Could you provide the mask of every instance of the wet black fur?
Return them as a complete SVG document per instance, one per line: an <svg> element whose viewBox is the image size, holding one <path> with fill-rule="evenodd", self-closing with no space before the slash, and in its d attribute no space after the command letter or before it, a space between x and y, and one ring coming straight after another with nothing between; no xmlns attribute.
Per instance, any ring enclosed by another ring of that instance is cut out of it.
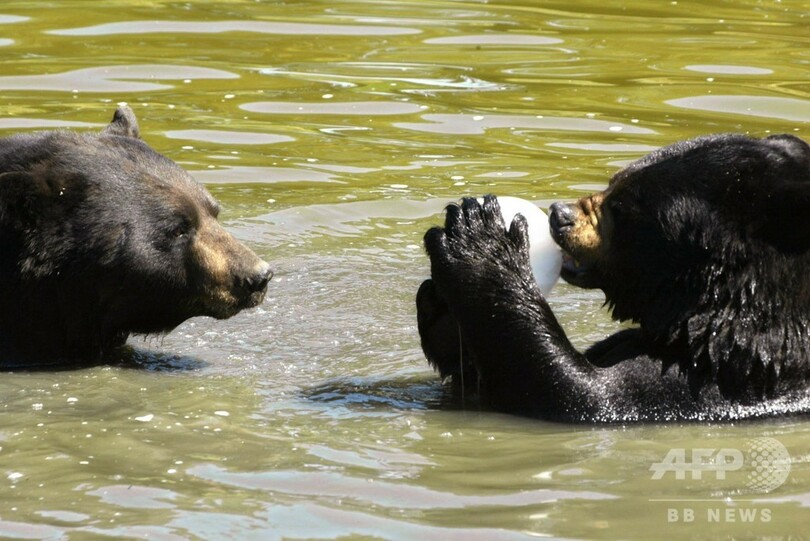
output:
<svg viewBox="0 0 810 541"><path fill-rule="evenodd" d="M424 237L433 277L422 284L417 297L419 331L426 356L443 376L464 374L467 390L479 388L483 402L497 410L561 421L604 422L731 420L810 412L810 146L791 135L755 139L740 135L716 135L678 143L650 154L616 174L605 193L602 211L611 213L612 227L605 256L588 269L587 286L602 288L615 319L637 321L638 327L620 332L580 353L572 346L534 282L528 260L525 221L519 217L505 233L496 198L487 197L482 206L473 198L448 207L444 228L432 228ZM564 247L564 233L553 231Z"/></svg>

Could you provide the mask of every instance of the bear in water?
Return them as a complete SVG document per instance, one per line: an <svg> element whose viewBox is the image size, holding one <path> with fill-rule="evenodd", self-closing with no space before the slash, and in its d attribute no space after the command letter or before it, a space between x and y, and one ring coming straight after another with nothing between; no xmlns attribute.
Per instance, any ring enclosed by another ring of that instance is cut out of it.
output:
<svg viewBox="0 0 810 541"><path fill-rule="evenodd" d="M109 351L124 344L129 334L165 333L193 316L208 316L223 319L261 303L272 273L268 264L224 230L217 220L219 205L213 197L182 168L141 141L136 117L127 106L116 110L112 122L99 133L82 133L60 130L17 135L0 139L0 367L27 367L56 364L77 365L100 363Z"/></svg>
<svg viewBox="0 0 810 541"><path fill-rule="evenodd" d="M418 324L425 356L443 376L453 376L459 388L462 372L468 393L478 389L483 402L496 410L567 422L718 421L810 412L810 145L788 134L756 139L742 135L726 134L702 137L661 148L616 173L605 190L571 204L555 203L549 210L550 234L565 253L561 277L577 287L602 289L614 319L636 323L580 352L573 347L532 278L525 221L519 217L505 227L495 197L487 197L482 204L471 197L448 207L444 227L431 228L424 237L431 264L431 278L423 283L417 295Z"/></svg>

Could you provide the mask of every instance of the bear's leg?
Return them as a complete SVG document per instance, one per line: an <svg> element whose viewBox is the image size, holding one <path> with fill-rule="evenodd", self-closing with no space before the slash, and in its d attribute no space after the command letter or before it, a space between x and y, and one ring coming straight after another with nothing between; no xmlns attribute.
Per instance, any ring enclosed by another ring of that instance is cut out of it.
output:
<svg viewBox="0 0 810 541"><path fill-rule="evenodd" d="M422 348L428 361L439 373L443 381L450 377L454 386L474 388L477 384L478 374L472 359L472 351L463 346L459 324L452 315L432 279L423 281L416 296L417 319Z"/></svg>
<svg viewBox="0 0 810 541"><path fill-rule="evenodd" d="M441 333L435 332L436 326L419 325L430 361L443 366L436 356L447 355L450 360L451 318L457 323L464 348L476 365L484 398L496 409L551 418L579 419L591 417L599 407L591 379L595 367L573 348L536 285L529 262L526 223L519 215L506 232L496 198L487 195L482 206L473 198L465 198L461 204L448 206L444 228L434 227L425 235L425 245L431 261L432 283L422 286L421 302L441 316L445 304L448 315ZM430 319L429 310L422 308L422 319Z"/></svg>

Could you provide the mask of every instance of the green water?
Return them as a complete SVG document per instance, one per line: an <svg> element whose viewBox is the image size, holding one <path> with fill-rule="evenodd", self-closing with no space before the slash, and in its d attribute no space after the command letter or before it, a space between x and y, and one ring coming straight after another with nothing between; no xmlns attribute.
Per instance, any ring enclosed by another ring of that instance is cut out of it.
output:
<svg viewBox="0 0 810 541"><path fill-rule="evenodd" d="M277 269L264 305L225 322L191 320L166 337L131 339L143 368L104 367L64 372L3 374L0 380L0 539L285 539L506 540L542 537L577 539L807 539L810 514L810 423L798 419L730 426L569 427L487 413L449 409L419 350L412 296L429 269L420 245L423 230L440 221L442 205L463 195L491 192L526 197L543 206L596 189L622 164L673 140L711 132L790 133L810 137L810 2L798 0L672 1L294 1L290 2L18 1L0 2L0 135L37 128L102 126L119 101L136 109L145 140L192 171L224 203L223 222ZM793 457L787 481L769 493L752 491L745 470L654 480L650 468L672 449L747 449L757 436L777 439ZM560 284L553 293L552 305L577 344L584 345L615 330L597 295Z"/></svg>

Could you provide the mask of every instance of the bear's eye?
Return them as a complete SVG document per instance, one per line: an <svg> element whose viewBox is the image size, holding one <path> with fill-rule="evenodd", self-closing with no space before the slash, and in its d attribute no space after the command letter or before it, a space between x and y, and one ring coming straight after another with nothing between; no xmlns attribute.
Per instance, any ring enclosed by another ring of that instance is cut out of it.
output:
<svg viewBox="0 0 810 541"><path fill-rule="evenodd" d="M621 201L615 200L611 201L607 207L614 221L619 220L623 211L623 205Z"/></svg>
<svg viewBox="0 0 810 541"><path fill-rule="evenodd" d="M170 232L170 237L177 239L187 236L190 232L191 226L190 222L187 220L183 220L183 221L174 226L174 227Z"/></svg>

